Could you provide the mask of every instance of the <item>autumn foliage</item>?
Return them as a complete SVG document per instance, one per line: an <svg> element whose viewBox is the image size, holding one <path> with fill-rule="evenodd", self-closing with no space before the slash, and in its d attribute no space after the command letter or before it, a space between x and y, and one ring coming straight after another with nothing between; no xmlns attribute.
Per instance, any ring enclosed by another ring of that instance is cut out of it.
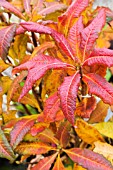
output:
<svg viewBox="0 0 113 170"><path fill-rule="evenodd" d="M1 11L0 16L1 23L0 24L0 157L8 159L12 163L28 163L28 170L65 170L69 168L72 170L113 170L113 123L112 119L105 119L113 104L113 85L108 82L105 78L107 69L113 66L113 51L104 47L100 48L102 39L102 33L108 27L112 30L112 26L109 26L107 20L112 12L108 9L103 7L92 10L93 0L59 0L20 0L16 4L16 0L12 1L0 0ZM3 106L6 101L5 109ZM11 75L7 73L11 71ZM16 22L14 16L16 16Z"/></svg>

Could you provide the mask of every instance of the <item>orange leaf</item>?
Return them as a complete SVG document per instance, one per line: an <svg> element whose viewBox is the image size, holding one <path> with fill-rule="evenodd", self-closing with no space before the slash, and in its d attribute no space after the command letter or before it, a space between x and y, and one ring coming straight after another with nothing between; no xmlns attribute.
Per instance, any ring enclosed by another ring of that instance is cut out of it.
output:
<svg viewBox="0 0 113 170"><path fill-rule="evenodd" d="M84 98L81 102L79 102L76 108L75 114L84 118L89 118L93 110L95 109L96 105L96 101L95 97L91 96L93 97L88 98Z"/></svg>
<svg viewBox="0 0 113 170"><path fill-rule="evenodd" d="M104 101L100 100L98 103L96 108L92 113L88 122L90 123L94 123L103 122L108 112L109 105L102 102Z"/></svg>
<svg viewBox="0 0 113 170"><path fill-rule="evenodd" d="M33 135L31 136L35 136L39 133L45 130L49 125L49 124L41 122L40 122L36 124L31 128L30 133Z"/></svg>
<svg viewBox="0 0 113 170"><path fill-rule="evenodd" d="M43 154L51 150L55 150L56 149L48 145L41 142L33 142L27 143L29 142L26 143L24 142L20 144L16 147L15 151L20 154L23 155L36 155Z"/></svg>
<svg viewBox="0 0 113 170"><path fill-rule="evenodd" d="M62 162L59 154L58 155L57 159L52 170L66 170Z"/></svg>

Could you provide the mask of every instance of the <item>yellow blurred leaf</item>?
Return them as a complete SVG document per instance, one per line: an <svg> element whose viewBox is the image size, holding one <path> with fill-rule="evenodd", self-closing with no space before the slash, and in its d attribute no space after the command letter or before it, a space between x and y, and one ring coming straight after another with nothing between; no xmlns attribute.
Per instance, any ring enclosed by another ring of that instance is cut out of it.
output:
<svg viewBox="0 0 113 170"><path fill-rule="evenodd" d="M10 110L9 112L3 112L2 115L4 123L6 123L13 119L16 119L16 112L18 111L14 110Z"/></svg>
<svg viewBox="0 0 113 170"><path fill-rule="evenodd" d="M61 84L63 81L65 74L64 70L53 70L50 74L50 71L48 75L47 73L46 76L44 78L44 82L42 90L42 92L41 96L44 101L45 101L46 97L46 94L49 96L53 94L53 93L57 91L57 89Z"/></svg>
<svg viewBox="0 0 113 170"><path fill-rule="evenodd" d="M22 71L19 76L16 77L13 81L10 87L9 88L7 95L7 108L9 111L10 101L11 101L13 96L16 92L17 90L20 86L20 84L19 84L24 78L25 76L26 78L27 72L28 71Z"/></svg>
<svg viewBox="0 0 113 170"><path fill-rule="evenodd" d="M18 0L14 0L10 3L13 5L17 8L22 12L24 10L23 5L23 1L21 0L16 1Z"/></svg>
<svg viewBox="0 0 113 170"><path fill-rule="evenodd" d="M8 90L11 85L12 81L10 78L11 77L5 76L4 75L1 79L0 83L2 86L3 90L3 94L7 93Z"/></svg>
<svg viewBox="0 0 113 170"><path fill-rule="evenodd" d="M77 119L76 122L75 126L75 130L79 137L85 142L89 144L93 144L95 142L99 140L100 141L104 142L104 137L103 139L102 135L96 130L97 129L87 123L83 120L81 119Z"/></svg>
<svg viewBox="0 0 113 170"><path fill-rule="evenodd" d="M20 101L20 103L25 104L27 104L33 107L36 107L40 113L41 111L41 110L40 106L38 102L33 95L28 93L28 94L25 95ZM13 96L12 100L16 102L17 102L20 95L21 91L22 88L20 86L20 89L19 87Z"/></svg>
<svg viewBox="0 0 113 170"><path fill-rule="evenodd" d="M27 43L29 39L29 36L26 34L19 34L21 35L16 35L14 43L12 45L9 50L9 55L14 61L16 65L17 63L17 59L21 62L23 58L26 54Z"/></svg>
<svg viewBox="0 0 113 170"><path fill-rule="evenodd" d="M9 65L5 63L4 62L1 58L0 61L0 73L9 67Z"/></svg>
<svg viewBox="0 0 113 170"><path fill-rule="evenodd" d="M113 139L113 122L100 122L102 123L95 124L94 127L103 135Z"/></svg>
<svg viewBox="0 0 113 170"><path fill-rule="evenodd" d="M112 163L113 166L113 146L112 146L109 144L98 141L94 143L95 147L93 151L97 153L101 154Z"/></svg>

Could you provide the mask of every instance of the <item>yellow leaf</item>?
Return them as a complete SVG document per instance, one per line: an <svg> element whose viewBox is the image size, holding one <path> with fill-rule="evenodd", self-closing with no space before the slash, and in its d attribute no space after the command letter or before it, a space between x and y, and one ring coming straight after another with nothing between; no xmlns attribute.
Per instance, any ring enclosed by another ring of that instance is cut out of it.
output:
<svg viewBox="0 0 113 170"><path fill-rule="evenodd" d="M41 111L41 110L40 106L38 102L33 95L28 93L28 94L25 95L20 101L20 103L25 104L27 104L33 107L36 107L40 113ZM20 86L20 89L19 87L13 96L12 100L17 102L20 95L21 91L22 88Z"/></svg>
<svg viewBox="0 0 113 170"><path fill-rule="evenodd" d="M11 85L12 81L10 78L11 77L5 76L3 77L2 77L0 82L2 85L3 90L3 94L7 93L8 90Z"/></svg>
<svg viewBox="0 0 113 170"><path fill-rule="evenodd" d="M63 81L65 74L64 70L53 70L50 74L50 71L48 75L47 73L46 76L44 78L44 84L43 85L41 97L42 97L42 98L44 102L46 98L46 94L49 96L53 94L53 93L57 91L58 87L60 86Z"/></svg>
<svg viewBox="0 0 113 170"><path fill-rule="evenodd" d="M9 65L4 63L4 61L0 59L0 73L9 67Z"/></svg>
<svg viewBox="0 0 113 170"><path fill-rule="evenodd" d="M101 134L108 137L113 139L113 122L103 122L99 123L93 126L101 133Z"/></svg>
<svg viewBox="0 0 113 170"><path fill-rule="evenodd" d="M28 35L26 34L19 34L21 35L17 35L15 38L15 40L11 47L10 46L9 52L9 56L14 59L15 64L17 64L17 59L21 62L23 58L26 54L27 43L29 39Z"/></svg>
<svg viewBox="0 0 113 170"><path fill-rule="evenodd" d="M104 142L104 137L103 139L102 135L96 130L97 129L87 123L81 119L77 119L76 122L75 126L75 130L79 137L85 142L89 144L93 144L95 142L99 140L100 141Z"/></svg>
<svg viewBox="0 0 113 170"><path fill-rule="evenodd" d="M94 143L95 147L93 151L97 153L101 154L112 163L113 166L113 146L112 146L109 144L98 141Z"/></svg>
<svg viewBox="0 0 113 170"><path fill-rule="evenodd" d="M7 114L7 112L3 112L2 115L4 123L6 123L11 120L14 119L16 119L16 112L18 111L14 110L10 110Z"/></svg>

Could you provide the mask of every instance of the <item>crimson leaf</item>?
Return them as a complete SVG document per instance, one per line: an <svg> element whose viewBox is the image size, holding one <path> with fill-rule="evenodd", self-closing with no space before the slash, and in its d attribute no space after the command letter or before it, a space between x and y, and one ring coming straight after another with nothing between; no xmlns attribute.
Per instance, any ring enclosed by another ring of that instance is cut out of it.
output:
<svg viewBox="0 0 113 170"><path fill-rule="evenodd" d="M57 97L57 93L54 94L47 99L44 106L44 110L43 114L44 112L44 117L45 121L54 121L56 116L56 114L60 109L60 100L58 96Z"/></svg>
<svg viewBox="0 0 113 170"><path fill-rule="evenodd" d="M94 43L97 38L98 38L98 34L101 30L105 24L106 18L105 14L105 10L103 9L101 9L98 14L90 24L84 29L83 28L82 35L81 47L83 50L83 62L86 56L85 55L89 50L93 50L92 49L95 44Z"/></svg>
<svg viewBox="0 0 113 170"><path fill-rule="evenodd" d="M12 130L10 134L11 140L11 146L12 144L13 148L17 148L16 147L22 140L25 135L30 129L34 124L34 120L31 118L32 119L28 119L24 118L26 119L19 120L16 124Z"/></svg>
<svg viewBox="0 0 113 170"><path fill-rule="evenodd" d="M68 38L70 44L74 52L75 56L79 57L79 48L81 40L81 34L80 34L83 29L82 16L81 16L75 24L71 27L69 31Z"/></svg>
<svg viewBox="0 0 113 170"><path fill-rule="evenodd" d="M113 66L113 50L108 49L104 48L99 48L101 49L97 48L95 49L94 49L88 58L89 59L86 59L83 64L84 65L86 65L90 66L96 64L101 64L106 66L109 67Z"/></svg>
<svg viewBox="0 0 113 170"><path fill-rule="evenodd" d="M106 103L112 105L113 103L113 86L110 84L103 78L99 75L98 74L90 73L89 74L83 75L83 80L86 84L87 83L89 89L89 93L94 94L101 98L105 104Z"/></svg>
<svg viewBox="0 0 113 170"><path fill-rule="evenodd" d="M16 24L15 24L8 26L4 28L0 29L0 54L1 58L5 60L5 59L7 55L8 49L10 45L10 44L13 39L15 32L16 28Z"/></svg>
<svg viewBox="0 0 113 170"><path fill-rule="evenodd" d="M63 83L62 84L59 88L58 91L59 89L59 94L61 102L61 107L63 112L65 116L68 120L69 122L70 120L70 123L74 124L74 112L76 108L76 101L77 93L80 81L80 76L79 72L77 72L73 75L65 78Z"/></svg>
<svg viewBox="0 0 113 170"><path fill-rule="evenodd" d="M70 67L73 68L73 66L69 64L65 63L64 63L61 61L50 56L45 55L41 54L39 54L39 55L35 57L31 60L27 61L26 63L22 64L19 66L13 69L13 73L15 74L20 71L23 70L28 70L28 75L24 86L21 94L19 98L19 100L32 88L33 84L45 74L47 70L55 68L59 69L62 68Z"/></svg>
<svg viewBox="0 0 113 170"><path fill-rule="evenodd" d="M41 25L37 23L31 22L24 22L26 23L21 23L21 27L22 26L29 31L41 33L50 34L56 41L60 47L63 51L64 52L74 60L76 59L76 60L78 59L74 57L74 53L70 45L64 36L64 35L59 33L53 29L46 26Z"/></svg>

